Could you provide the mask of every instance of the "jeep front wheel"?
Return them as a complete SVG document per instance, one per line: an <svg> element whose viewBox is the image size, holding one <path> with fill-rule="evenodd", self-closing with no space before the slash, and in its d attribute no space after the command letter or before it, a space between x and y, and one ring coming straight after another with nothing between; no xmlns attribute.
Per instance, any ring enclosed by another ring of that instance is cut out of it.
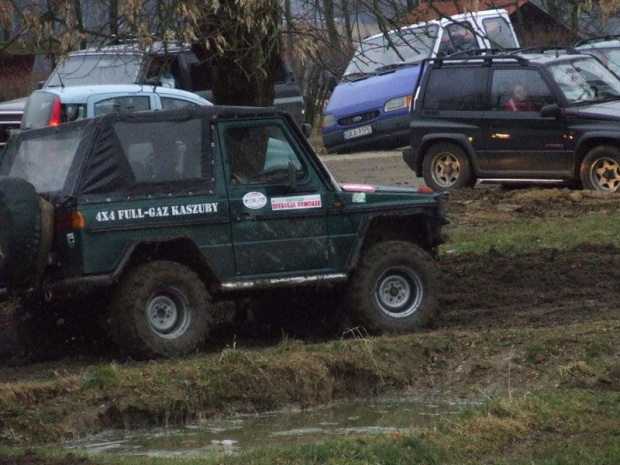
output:
<svg viewBox="0 0 620 465"><path fill-rule="evenodd" d="M422 171L424 180L429 187L438 192L454 189L469 187L474 187L476 180L470 162L464 150L456 144L448 142L443 142L432 145L424 156Z"/></svg>
<svg viewBox="0 0 620 465"><path fill-rule="evenodd" d="M364 327L371 333L380 333L385 332L398 333L416 330L426 326L434 315L436 308L436 270L430 255L414 244L398 241L388 241L374 245L363 254L357 267L351 276L347 296L350 315L354 323Z"/></svg>
<svg viewBox="0 0 620 465"><path fill-rule="evenodd" d="M610 146L599 146L590 151L586 156L581 166L580 175L584 189L612 192L617 192L620 188L620 149Z"/></svg>
<svg viewBox="0 0 620 465"><path fill-rule="evenodd" d="M205 286L197 274L187 267L179 263L167 261L153 261L141 265L129 272L115 291L109 309L109 323L112 339L117 346L132 356L140 358L169 357L179 357L195 351L208 335L210 319L210 298Z"/></svg>

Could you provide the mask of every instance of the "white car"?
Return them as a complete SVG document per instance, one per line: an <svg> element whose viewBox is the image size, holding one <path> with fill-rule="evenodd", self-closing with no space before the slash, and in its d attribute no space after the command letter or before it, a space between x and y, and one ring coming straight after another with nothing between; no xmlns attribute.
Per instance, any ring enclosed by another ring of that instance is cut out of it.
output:
<svg viewBox="0 0 620 465"><path fill-rule="evenodd" d="M204 106L213 105L209 101L193 93L177 89L144 85L92 85L88 86L62 87L49 87L35 91L29 97L25 107L20 130L33 129L57 125L62 123L100 116L113 113L122 113L139 111L176 109L191 106Z"/></svg>

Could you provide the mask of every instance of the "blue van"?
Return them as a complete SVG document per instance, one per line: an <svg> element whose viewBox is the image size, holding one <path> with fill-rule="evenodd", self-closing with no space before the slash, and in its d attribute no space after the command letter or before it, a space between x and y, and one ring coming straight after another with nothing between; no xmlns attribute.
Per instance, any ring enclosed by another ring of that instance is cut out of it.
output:
<svg viewBox="0 0 620 465"><path fill-rule="evenodd" d="M409 136L410 112L414 89L420 70L419 63L427 57L443 56L465 50L481 48L517 48L519 43L505 10L488 10L475 13L467 13L429 22L405 27L388 33L388 37L378 34L363 40L345 71L341 82L334 90L323 114L323 141L328 153L361 150L379 147L394 148L408 144Z"/></svg>

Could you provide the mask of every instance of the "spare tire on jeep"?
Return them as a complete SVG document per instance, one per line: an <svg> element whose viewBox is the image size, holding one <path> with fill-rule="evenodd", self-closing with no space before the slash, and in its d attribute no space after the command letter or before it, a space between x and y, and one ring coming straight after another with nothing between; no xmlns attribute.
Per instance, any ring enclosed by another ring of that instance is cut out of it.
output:
<svg viewBox="0 0 620 465"><path fill-rule="evenodd" d="M5 283L10 287L17 288L26 288L35 283L43 271L53 237L53 208L50 203L38 196L33 185L22 179L4 176L0 176L0 282Z"/></svg>

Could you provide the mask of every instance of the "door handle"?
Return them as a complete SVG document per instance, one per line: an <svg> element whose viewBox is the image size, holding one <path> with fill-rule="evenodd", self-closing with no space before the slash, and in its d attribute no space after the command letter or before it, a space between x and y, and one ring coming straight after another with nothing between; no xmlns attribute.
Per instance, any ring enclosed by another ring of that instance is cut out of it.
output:
<svg viewBox="0 0 620 465"><path fill-rule="evenodd" d="M237 221L255 221L256 219L255 217L246 212L241 212L243 213L237 213L236 218Z"/></svg>

